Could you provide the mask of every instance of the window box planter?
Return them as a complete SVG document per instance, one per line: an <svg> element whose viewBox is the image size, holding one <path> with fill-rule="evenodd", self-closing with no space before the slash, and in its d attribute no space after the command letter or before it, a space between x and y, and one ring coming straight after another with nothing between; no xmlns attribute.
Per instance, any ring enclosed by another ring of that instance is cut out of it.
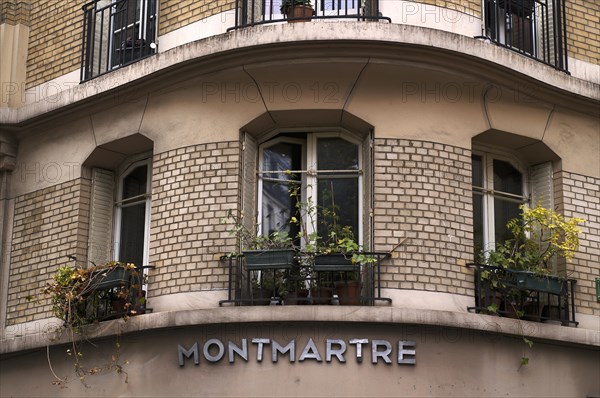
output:
<svg viewBox="0 0 600 398"><path fill-rule="evenodd" d="M103 290L123 286L128 286L132 279L134 270L123 267L115 267L113 268L103 269L93 273L90 279L90 288L93 290Z"/></svg>
<svg viewBox="0 0 600 398"><path fill-rule="evenodd" d="M564 279L554 276L541 276L531 272L518 272L517 278L517 287L524 290L529 290L545 292L558 295L563 291Z"/></svg>
<svg viewBox="0 0 600 398"><path fill-rule="evenodd" d="M243 251L243 253L247 270L279 269L290 269L293 263L295 252L291 249L276 249L272 250L253 250Z"/></svg>
<svg viewBox="0 0 600 398"><path fill-rule="evenodd" d="M314 263L314 271L321 272L333 271L348 272L354 271L358 270L358 266L352 263L352 254L344 254L336 253L334 254L324 254L315 256Z"/></svg>

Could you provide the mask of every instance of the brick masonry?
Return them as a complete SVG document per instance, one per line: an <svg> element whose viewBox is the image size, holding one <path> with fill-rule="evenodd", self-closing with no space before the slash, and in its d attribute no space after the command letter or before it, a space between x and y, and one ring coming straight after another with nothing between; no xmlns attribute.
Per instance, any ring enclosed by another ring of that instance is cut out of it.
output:
<svg viewBox="0 0 600 398"><path fill-rule="evenodd" d="M566 275L577 280L575 287L575 299L576 311L581 313L600 316L600 305L595 298L595 278L600 278L600 179L567 172L560 172L555 174L555 184L560 187L556 202L559 211L568 218L579 217L586 220L582 227L583 233L580 240L580 247L572 262L566 264Z"/></svg>
<svg viewBox="0 0 600 398"><path fill-rule="evenodd" d="M596 1L582 0L569 0L565 2L566 10L567 44L568 55L577 59L593 63L597 65L600 64L600 2Z"/></svg>
<svg viewBox="0 0 600 398"><path fill-rule="evenodd" d="M471 150L437 143L396 139L376 139L374 151L374 242L376 251L388 251L403 241L382 269L383 287L387 288L421 290L469 295L473 294L473 273L464 266L472 260L473 245L471 183Z"/></svg>
<svg viewBox="0 0 600 398"><path fill-rule="evenodd" d="M157 268L150 272L149 289L149 297L191 291L226 289L228 278L226 266L218 261L220 256L236 249L236 238L229 235L226 225L220 222L226 217L229 209L236 210L239 202L240 161L240 144L236 141L206 144L187 147L155 155L153 160L152 207L150 242L150 264Z"/></svg>
<svg viewBox="0 0 600 398"><path fill-rule="evenodd" d="M29 26L30 20L30 12L31 6L29 1L13 0L0 0L0 24L5 23L12 25L21 24Z"/></svg>
<svg viewBox="0 0 600 398"><path fill-rule="evenodd" d="M36 0L31 6L31 26L27 62L27 87L31 87L61 76L80 68L81 57L82 23L83 17L82 2L62 0ZM78 80L70 83L77 84Z"/></svg>
<svg viewBox="0 0 600 398"><path fill-rule="evenodd" d="M61 265L75 265L66 255L76 255L80 265L85 263L86 256L90 190L89 180L77 179L15 198L14 226L11 246L8 297L7 326L9 325L50 317L50 303L39 292L49 281L51 276ZM28 301L28 296L34 299Z"/></svg>
<svg viewBox="0 0 600 398"><path fill-rule="evenodd" d="M235 0L223 0L195 1L187 0L183 1L179 0L161 0L159 6L159 35L163 35L174 30L198 21L213 15L215 15L235 8Z"/></svg>

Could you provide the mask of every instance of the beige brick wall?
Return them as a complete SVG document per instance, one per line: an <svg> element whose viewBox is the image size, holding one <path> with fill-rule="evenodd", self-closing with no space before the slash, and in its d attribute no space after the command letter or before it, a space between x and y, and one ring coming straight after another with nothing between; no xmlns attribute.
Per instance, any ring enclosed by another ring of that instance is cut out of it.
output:
<svg viewBox="0 0 600 398"><path fill-rule="evenodd" d="M15 198L14 225L10 257L10 270L8 296L7 324L9 325L50 317L50 303L39 294L57 268L63 265L75 265L66 255L76 255L80 265L86 264L87 236L89 212L89 180L77 179ZM29 301L27 296L32 296L35 300Z"/></svg>
<svg viewBox="0 0 600 398"><path fill-rule="evenodd" d="M150 273L149 288L149 297L198 290L224 289L227 285L228 276L225 264L219 263L219 256L235 250L236 238L229 235L226 226L219 221L227 215L228 209L237 210L239 199L240 164L240 144L236 141L205 144L183 148L155 155L153 162L152 207L152 216L150 238L150 264L157 267Z"/></svg>
<svg viewBox="0 0 600 398"><path fill-rule="evenodd" d="M576 279L575 290L575 303L577 312L593 315L600 316L600 306L595 297L595 278L600 277L600 179L567 172L559 172L555 177L562 189L557 198L556 204L559 210L567 217L580 217L587 221L582 227L583 233L580 242L580 247L573 261L567 264L567 277Z"/></svg>
<svg viewBox="0 0 600 398"><path fill-rule="evenodd" d="M27 63L27 87L34 86L78 69L81 61L81 41L83 13L82 8L83 2L66 0L38 0L32 3L31 12L31 27Z"/></svg>
<svg viewBox="0 0 600 398"><path fill-rule="evenodd" d="M234 9L235 5L235 0L202 0L198 1L184 0L163 0L159 2L159 35L162 35L210 16L221 13L228 10Z"/></svg>
<svg viewBox="0 0 600 398"><path fill-rule="evenodd" d="M31 8L30 1L16 0L0 0L0 24L5 23L13 25L19 24L23 24L29 26L30 18L30 10Z"/></svg>
<svg viewBox="0 0 600 398"><path fill-rule="evenodd" d="M471 177L471 150L436 143L395 139L375 139L374 234L376 251L388 251L405 238L404 244L397 249L390 260L386 260L382 269L383 287L454 293L464 295L473 295L473 274L463 265L473 260Z"/></svg>
<svg viewBox="0 0 600 398"><path fill-rule="evenodd" d="M568 53L571 57L596 64L600 64L600 2L596 0L565 0L566 9L567 35Z"/></svg>

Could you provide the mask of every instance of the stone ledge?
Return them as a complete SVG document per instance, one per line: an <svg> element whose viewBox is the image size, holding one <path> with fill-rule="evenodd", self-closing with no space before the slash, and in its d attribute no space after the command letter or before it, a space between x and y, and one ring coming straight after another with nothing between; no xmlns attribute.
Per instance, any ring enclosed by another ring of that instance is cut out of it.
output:
<svg viewBox="0 0 600 398"><path fill-rule="evenodd" d="M478 314L388 307L320 306L259 306L255 307L234 307L168 312L146 314L131 318L127 321L119 320L106 321L88 328L86 334L91 339L113 336L117 333L126 334L144 331L202 325L242 323L300 322L344 322L413 325L424 325L472 330L481 332L520 336L522 330L527 330L527 336L552 343L600 347L600 330L581 329L553 324L538 323ZM10 338L1 341L0 355L41 348L49 344L54 345L63 344L70 341L64 332L58 339L50 340L53 334L50 332Z"/></svg>
<svg viewBox="0 0 600 398"><path fill-rule="evenodd" d="M339 56L369 57L413 63L417 60L434 67L455 68L458 73L476 74L490 80L489 70L497 72L495 78L503 83L507 76L528 80L533 80L550 90L584 102L590 107L600 99L600 91L597 84L573 77L513 51L469 37L434 29L405 25L377 23L338 22L334 23L317 23L265 25L242 29L196 41L172 49L111 72L67 90L55 101L40 101L18 108L0 108L0 124L20 124L49 113L99 98L118 88L150 79L157 73L181 74L178 67L193 61L208 61L204 70L196 65L190 66L194 73L207 73L273 59L273 53L288 59L298 58L300 53L307 50L306 55L329 58ZM456 66L458 58L466 63L460 69ZM331 41L336 41L339 45L331 47Z"/></svg>

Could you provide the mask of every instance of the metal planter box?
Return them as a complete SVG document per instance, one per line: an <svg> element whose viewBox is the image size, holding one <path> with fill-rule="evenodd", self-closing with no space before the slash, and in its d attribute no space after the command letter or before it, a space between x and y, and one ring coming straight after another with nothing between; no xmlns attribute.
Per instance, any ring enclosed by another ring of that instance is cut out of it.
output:
<svg viewBox="0 0 600 398"><path fill-rule="evenodd" d="M525 273L519 273L517 277L517 287L526 290L532 290L546 292L559 295L563 291L563 287L565 280L561 278L553 276L540 276L527 272Z"/></svg>
<svg viewBox="0 0 600 398"><path fill-rule="evenodd" d="M314 271L320 272L331 271L338 271L342 272L347 271L349 272L358 270L358 265L352 263L352 255L346 254L339 254L326 254L315 256L314 263Z"/></svg>
<svg viewBox="0 0 600 398"><path fill-rule="evenodd" d="M292 267L295 254L294 250L290 249L276 249L274 250L255 250L243 251L246 267L249 270L276 269L288 269Z"/></svg>
<svg viewBox="0 0 600 398"><path fill-rule="evenodd" d="M122 267L117 267L113 268L103 269L93 273L91 278L90 287L95 290L103 289L109 289L122 286L126 286L130 283L132 275L132 270Z"/></svg>

